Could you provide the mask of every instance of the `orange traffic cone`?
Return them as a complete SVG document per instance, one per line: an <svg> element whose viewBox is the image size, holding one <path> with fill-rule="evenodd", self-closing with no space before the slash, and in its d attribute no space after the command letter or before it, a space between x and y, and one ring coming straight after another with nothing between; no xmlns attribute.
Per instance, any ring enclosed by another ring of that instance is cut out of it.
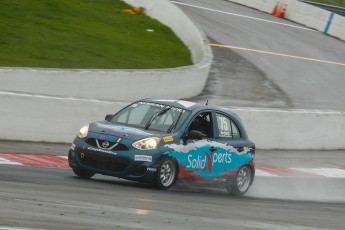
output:
<svg viewBox="0 0 345 230"><path fill-rule="evenodd" d="M272 12L272 16L273 14L275 16L277 13L280 3L279 1L278 1L275 6Z"/></svg>
<svg viewBox="0 0 345 230"><path fill-rule="evenodd" d="M285 16L287 8L287 4L283 4L281 8L280 12L278 16L280 18L285 18Z"/></svg>

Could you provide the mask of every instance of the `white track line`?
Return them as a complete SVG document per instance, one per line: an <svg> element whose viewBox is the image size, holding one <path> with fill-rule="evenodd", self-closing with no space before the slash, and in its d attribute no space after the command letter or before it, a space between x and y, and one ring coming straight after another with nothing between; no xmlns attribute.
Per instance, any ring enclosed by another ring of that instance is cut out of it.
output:
<svg viewBox="0 0 345 230"><path fill-rule="evenodd" d="M68 156L56 156L64 159L68 159Z"/></svg>
<svg viewBox="0 0 345 230"><path fill-rule="evenodd" d="M95 99L81 98L67 97L48 95L37 94L22 92L4 91L0 91L0 96L3 95L15 96L26 97L30 97L46 99L63 100L80 101L91 102L95 102L100 103L98 102L107 103L113 103L116 101L111 101ZM123 101L118 101L121 102Z"/></svg>
<svg viewBox="0 0 345 230"><path fill-rule="evenodd" d="M0 165L23 165L23 164L13 161L0 157ZM1 230L1 227L0 229Z"/></svg>
<svg viewBox="0 0 345 230"><path fill-rule="evenodd" d="M316 30L304 27L298 26L293 25L270 20L259 18L249 16L238 14L233 13L219 10L194 5L190 4L173 1L171 1L171 2L176 4L188 6L196 8L210 11L235 16L244 18L251 19L264 22L276 24L289 27L301 29L310 31L317 32Z"/></svg>
<svg viewBox="0 0 345 230"><path fill-rule="evenodd" d="M345 171L344 169L334 168L293 168L294 170L308 173L313 174L318 176L322 176L332 178L345 178Z"/></svg>
<svg viewBox="0 0 345 230"><path fill-rule="evenodd" d="M255 172L255 176L264 177L276 177L278 176L271 173L258 169L256 169Z"/></svg>
<svg viewBox="0 0 345 230"><path fill-rule="evenodd" d="M39 229L27 228L22 228L14 227L0 226L0 230L41 230L43 229Z"/></svg>

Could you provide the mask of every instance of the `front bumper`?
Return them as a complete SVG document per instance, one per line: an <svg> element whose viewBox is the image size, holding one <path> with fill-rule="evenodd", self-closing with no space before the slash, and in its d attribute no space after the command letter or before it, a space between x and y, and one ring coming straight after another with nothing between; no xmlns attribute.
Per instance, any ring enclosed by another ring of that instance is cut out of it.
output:
<svg viewBox="0 0 345 230"><path fill-rule="evenodd" d="M69 151L68 158L69 166L79 168L97 173L141 182L152 182L155 178L156 172L159 166L159 162L161 161L163 156L158 150L148 151L138 150L127 144L130 148L124 151L116 151L99 148L91 145L83 138L76 137Z"/></svg>

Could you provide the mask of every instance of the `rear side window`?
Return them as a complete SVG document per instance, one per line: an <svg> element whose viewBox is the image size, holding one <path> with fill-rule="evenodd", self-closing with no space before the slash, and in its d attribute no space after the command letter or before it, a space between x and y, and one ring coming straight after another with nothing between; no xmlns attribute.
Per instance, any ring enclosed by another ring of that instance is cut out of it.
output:
<svg viewBox="0 0 345 230"><path fill-rule="evenodd" d="M235 123L228 117L218 113L216 114L217 120L217 124L220 138L230 138L232 139L241 138L241 135L239 129Z"/></svg>

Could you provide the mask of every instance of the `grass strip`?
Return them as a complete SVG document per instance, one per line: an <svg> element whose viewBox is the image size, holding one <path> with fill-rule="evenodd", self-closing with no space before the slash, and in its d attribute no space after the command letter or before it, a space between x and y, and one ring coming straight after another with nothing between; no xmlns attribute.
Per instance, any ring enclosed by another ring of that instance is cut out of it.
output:
<svg viewBox="0 0 345 230"><path fill-rule="evenodd" d="M166 68L191 65L191 55L188 49L169 28L143 14L126 14L121 11L132 7L118 0L2 0L0 10L0 66L7 67L28 67L61 68L135 69Z"/></svg>

